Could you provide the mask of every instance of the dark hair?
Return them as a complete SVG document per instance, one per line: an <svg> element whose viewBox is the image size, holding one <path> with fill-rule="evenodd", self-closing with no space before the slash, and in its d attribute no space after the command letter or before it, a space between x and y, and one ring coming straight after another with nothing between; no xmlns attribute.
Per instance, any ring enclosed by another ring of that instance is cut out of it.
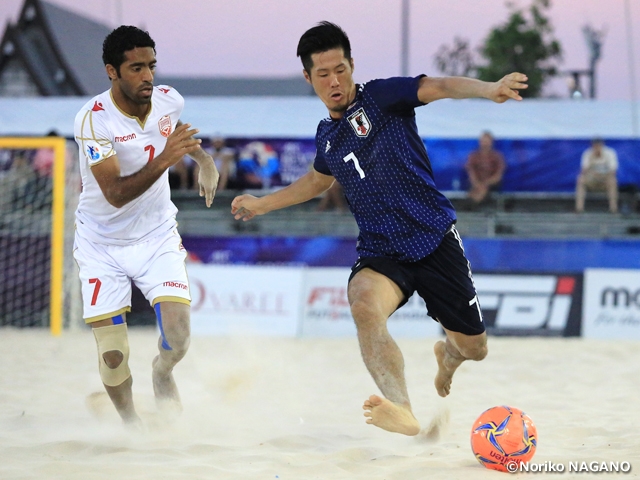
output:
<svg viewBox="0 0 640 480"><path fill-rule="evenodd" d="M314 63L311 59L311 54L323 52L336 48L342 48L345 58L351 60L351 49L350 42L347 35L339 26L327 21L323 21L306 31L300 38L297 49L297 56L301 58L304 69L310 74Z"/></svg>
<svg viewBox="0 0 640 480"><path fill-rule="evenodd" d="M155 53L155 43L148 33L134 26L127 26L123 25L113 30L105 39L103 43L103 51L102 58L105 65L112 65L120 76L120 67L125 60L125 52L132 50L138 47L149 47L153 48Z"/></svg>

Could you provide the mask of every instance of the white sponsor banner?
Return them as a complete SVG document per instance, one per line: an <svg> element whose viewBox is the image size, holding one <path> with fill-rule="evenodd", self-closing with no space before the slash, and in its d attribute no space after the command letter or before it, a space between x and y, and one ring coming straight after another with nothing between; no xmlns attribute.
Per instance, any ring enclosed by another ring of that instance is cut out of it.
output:
<svg viewBox="0 0 640 480"><path fill-rule="evenodd" d="M223 335L249 335L294 336L298 334L298 321L300 314L300 298L303 281L303 269L296 267L275 267L187 264L192 299L191 310L191 328L194 335L218 334Z"/></svg>
<svg viewBox="0 0 640 480"><path fill-rule="evenodd" d="M356 330L349 306L347 295L347 284L350 273L350 268L313 268L307 270L302 298L303 304L301 334L305 336L356 336ZM418 295L413 295L408 303L394 313L388 320L388 327L391 335L401 337L434 337L440 335L442 331L437 322L427 315L425 303Z"/></svg>
<svg viewBox="0 0 640 480"><path fill-rule="evenodd" d="M482 310L486 318L492 317L491 326L497 330L522 331L544 330L549 333L554 332L563 333L568 323L575 281L571 276L543 275L511 275L479 274L474 276L474 281Z"/></svg>
<svg viewBox="0 0 640 480"><path fill-rule="evenodd" d="M347 283L351 268L312 268L187 264L192 298L191 321L193 334L296 336L355 336L356 332L347 297ZM563 333L567 325L574 288L574 278L549 275L505 275L481 274L474 277L479 299L488 327L496 331L513 332ZM398 337L435 337L443 334L440 325L429 316L423 299L415 293L405 305L396 311L387 322L391 334ZM628 306L627 310L636 313L636 330L640 331L640 272L634 272L637 278L635 291L607 290L606 298L615 303ZM620 322L634 324L628 311ZM585 302L592 300L603 295L586 294ZM608 323L616 323L610 317L600 317L600 323L606 318Z"/></svg>
<svg viewBox="0 0 640 480"><path fill-rule="evenodd" d="M586 269L584 275L583 318L582 333L584 337L610 339L614 338L627 339L640 339L640 270L610 269Z"/></svg>

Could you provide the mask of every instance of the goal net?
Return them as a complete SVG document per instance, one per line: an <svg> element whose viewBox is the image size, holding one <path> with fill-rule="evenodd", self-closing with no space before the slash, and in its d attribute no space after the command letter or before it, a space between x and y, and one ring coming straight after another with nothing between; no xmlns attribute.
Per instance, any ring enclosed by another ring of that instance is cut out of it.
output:
<svg viewBox="0 0 640 480"><path fill-rule="evenodd" d="M82 324L80 285L72 252L74 229L74 214L81 185L75 143L60 137L49 136L24 138L0 137L0 326L29 327L48 327L54 335L59 335L64 327L76 327Z"/></svg>

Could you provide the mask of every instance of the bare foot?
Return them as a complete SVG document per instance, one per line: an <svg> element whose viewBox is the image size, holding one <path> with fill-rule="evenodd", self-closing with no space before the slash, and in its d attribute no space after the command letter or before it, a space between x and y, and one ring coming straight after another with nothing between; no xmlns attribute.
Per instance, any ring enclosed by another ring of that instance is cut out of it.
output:
<svg viewBox="0 0 640 480"><path fill-rule="evenodd" d="M168 374L159 372L156 366L159 360L159 356L156 356L152 363L152 376L154 392L157 404L160 409L168 413L178 414L182 412L182 407L180 397L172 374L170 371Z"/></svg>
<svg viewBox="0 0 640 480"><path fill-rule="evenodd" d="M416 435L420 432L420 425L409 408L399 404L394 403L387 399L376 395L371 395L364 403L363 408L365 411L364 416L368 417L365 423L372 424L387 431L399 433L411 436Z"/></svg>
<svg viewBox="0 0 640 480"><path fill-rule="evenodd" d="M459 360L452 357L446 349L446 345L444 341L438 341L434 346L434 351L438 365L438 371L434 381L435 388L441 397L446 397L450 392L453 375L456 370L463 360Z"/></svg>

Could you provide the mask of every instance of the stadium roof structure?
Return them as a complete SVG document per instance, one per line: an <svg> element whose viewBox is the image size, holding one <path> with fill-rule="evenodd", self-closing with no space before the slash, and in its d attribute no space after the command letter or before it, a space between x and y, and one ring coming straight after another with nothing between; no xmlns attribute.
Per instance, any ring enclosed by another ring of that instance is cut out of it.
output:
<svg viewBox="0 0 640 480"><path fill-rule="evenodd" d="M113 28L42 0L25 0L18 21L7 25L0 44L0 97L77 96L92 96L107 90L110 86L102 61L102 41ZM153 83L169 85L177 89L182 95L199 96L304 96L313 95L313 90L301 76L293 78L181 77L157 75Z"/></svg>

